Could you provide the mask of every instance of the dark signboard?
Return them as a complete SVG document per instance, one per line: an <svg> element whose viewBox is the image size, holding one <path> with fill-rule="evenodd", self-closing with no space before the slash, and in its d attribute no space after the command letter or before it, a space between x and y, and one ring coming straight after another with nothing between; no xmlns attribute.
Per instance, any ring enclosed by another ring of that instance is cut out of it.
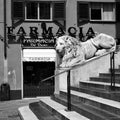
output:
<svg viewBox="0 0 120 120"><path fill-rule="evenodd" d="M15 35L14 30L15 28L11 26L9 26L7 27L8 31L7 35L8 39L8 44L21 44L22 42L22 46L29 47L54 47L55 43L55 37L59 37L65 34L65 32L60 26L55 34L54 32L53 34L53 27L49 27L47 28L45 23L43 24L42 22L41 27L42 32L40 33L39 34L38 30L39 32L38 27L29 27L29 33L28 33L24 30L26 29L21 26L18 30L16 34ZM95 36L95 32L93 31L92 27L89 28L87 32L88 33L83 34L83 27L79 27L79 31L78 32L77 28L73 27L69 27L67 31L68 31L68 35L69 35L76 38L78 35L79 39L78 37L79 40L84 42L85 41L89 39L94 37ZM28 36L29 38L25 37Z"/></svg>
<svg viewBox="0 0 120 120"><path fill-rule="evenodd" d="M24 38L22 41L22 46L25 47L54 47L55 45L55 38L50 39L46 38L36 38L38 39L32 38Z"/></svg>

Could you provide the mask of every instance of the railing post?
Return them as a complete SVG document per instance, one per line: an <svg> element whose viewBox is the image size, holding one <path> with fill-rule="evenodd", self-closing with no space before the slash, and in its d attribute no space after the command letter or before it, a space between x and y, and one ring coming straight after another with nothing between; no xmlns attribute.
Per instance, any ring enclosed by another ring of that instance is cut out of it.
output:
<svg viewBox="0 0 120 120"><path fill-rule="evenodd" d="M116 53L112 52L110 55L110 63L111 77L111 89L113 89L114 91L115 87L115 65L114 54Z"/></svg>
<svg viewBox="0 0 120 120"><path fill-rule="evenodd" d="M70 111L71 111L71 98L70 85L70 70L68 70L67 79L67 110Z"/></svg>

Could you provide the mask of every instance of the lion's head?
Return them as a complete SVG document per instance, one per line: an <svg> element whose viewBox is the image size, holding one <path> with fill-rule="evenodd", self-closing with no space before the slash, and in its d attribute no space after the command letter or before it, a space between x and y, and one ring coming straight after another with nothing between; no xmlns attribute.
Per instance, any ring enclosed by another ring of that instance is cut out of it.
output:
<svg viewBox="0 0 120 120"><path fill-rule="evenodd" d="M62 36L58 38L57 37L56 46L56 51L60 54L64 54L65 50L66 50L73 47L74 46L79 44L79 41L77 39L67 35L63 35L65 36Z"/></svg>
<svg viewBox="0 0 120 120"><path fill-rule="evenodd" d="M61 59L60 63L60 67L65 67L72 66L75 62L79 61L79 58L81 61L81 56L78 54L82 52L83 51L79 52L79 51L81 47L81 43L75 38L67 35L63 35L65 36L62 36L58 38L57 37L56 46L56 50L58 54Z"/></svg>

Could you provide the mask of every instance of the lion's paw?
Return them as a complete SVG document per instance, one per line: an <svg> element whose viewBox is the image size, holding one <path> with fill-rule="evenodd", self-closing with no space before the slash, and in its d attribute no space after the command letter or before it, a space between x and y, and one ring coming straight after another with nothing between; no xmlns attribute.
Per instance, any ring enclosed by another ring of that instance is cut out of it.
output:
<svg viewBox="0 0 120 120"><path fill-rule="evenodd" d="M107 52L106 49L101 49L103 50L98 50L95 54L95 56L100 56Z"/></svg>

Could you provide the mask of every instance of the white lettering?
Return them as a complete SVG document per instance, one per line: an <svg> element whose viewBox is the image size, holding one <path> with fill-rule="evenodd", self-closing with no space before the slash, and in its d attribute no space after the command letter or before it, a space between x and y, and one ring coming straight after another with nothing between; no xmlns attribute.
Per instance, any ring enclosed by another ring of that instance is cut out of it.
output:
<svg viewBox="0 0 120 120"><path fill-rule="evenodd" d="M49 57L29 57L29 60L32 61L50 61L51 58Z"/></svg>

